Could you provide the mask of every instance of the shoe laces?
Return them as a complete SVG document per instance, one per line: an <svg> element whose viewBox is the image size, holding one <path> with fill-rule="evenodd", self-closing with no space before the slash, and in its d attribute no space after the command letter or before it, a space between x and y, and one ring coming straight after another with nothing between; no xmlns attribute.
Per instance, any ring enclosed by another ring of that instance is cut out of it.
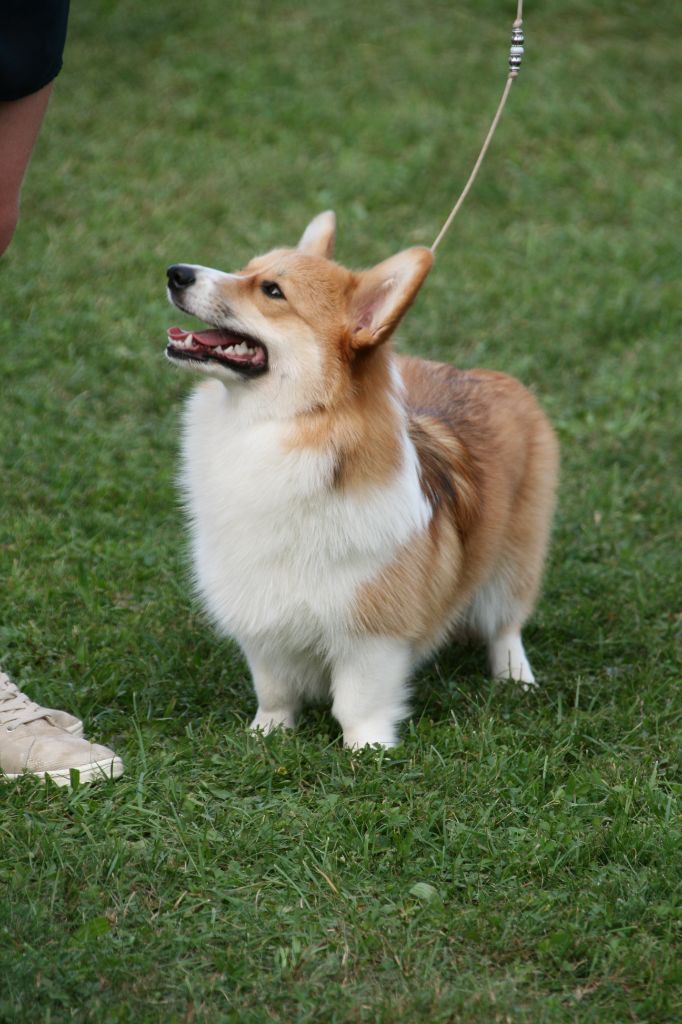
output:
<svg viewBox="0 0 682 1024"><path fill-rule="evenodd" d="M4 672L0 671L0 727L10 731L21 725L47 717L49 713L47 709L30 700Z"/></svg>

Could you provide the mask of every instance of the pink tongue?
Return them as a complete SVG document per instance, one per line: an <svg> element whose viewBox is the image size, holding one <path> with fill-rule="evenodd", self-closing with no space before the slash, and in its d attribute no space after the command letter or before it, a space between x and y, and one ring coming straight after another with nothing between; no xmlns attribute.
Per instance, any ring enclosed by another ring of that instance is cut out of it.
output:
<svg viewBox="0 0 682 1024"><path fill-rule="evenodd" d="M217 329L209 329L198 332L192 332L192 336L193 340L206 347L216 347L222 345L234 344L235 340L234 336L228 332Z"/></svg>
<svg viewBox="0 0 682 1024"><path fill-rule="evenodd" d="M199 344L208 347L216 347L223 345L234 343L234 336L225 331L217 329L211 329L195 332L185 331L178 327L171 327L168 331L168 338L173 341L185 341L190 337Z"/></svg>
<svg viewBox="0 0 682 1024"><path fill-rule="evenodd" d="M184 341L190 336L190 332L185 331L178 327L172 327L167 330L167 335L170 340L175 341Z"/></svg>

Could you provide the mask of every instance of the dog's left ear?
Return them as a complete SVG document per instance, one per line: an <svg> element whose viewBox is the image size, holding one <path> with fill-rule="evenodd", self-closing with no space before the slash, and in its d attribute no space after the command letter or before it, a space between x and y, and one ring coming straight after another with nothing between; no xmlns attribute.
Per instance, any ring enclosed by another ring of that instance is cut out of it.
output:
<svg viewBox="0 0 682 1024"><path fill-rule="evenodd" d="M361 273L350 303L351 346L355 349L376 345L388 339L411 304L433 264L433 252L425 247L414 247L401 252L369 270Z"/></svg>
<svg viewBox="0 0 682 1024"><path fill-rule="evenodd" d="M298 250L307 254L325 257L329 259L333 256L336 232L336 218L333 211L328 210L315 217L306 228L297 246Z"/></svg>

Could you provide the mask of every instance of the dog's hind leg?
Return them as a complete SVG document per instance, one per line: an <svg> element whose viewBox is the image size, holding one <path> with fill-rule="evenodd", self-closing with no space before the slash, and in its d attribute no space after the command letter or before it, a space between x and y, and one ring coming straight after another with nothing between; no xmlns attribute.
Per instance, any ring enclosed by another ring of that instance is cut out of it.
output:
<svg viewBox="0 0 682 1024"><path fill-rule="evenodd" d="M487 642L492 676L497 679L509 679L520 682L528 686L535 685L535 680L532 670L525 653L519 628L512 627L501 630Z"/></svg>
<svg viewBox="0 0 682 1024"><path fill-rule="evenodd" d="M467 612L467 622L473 633L481 638L486 644L491 674L495 679L518 681L527 687L535 684L535 679L523 646L520 630L530 611L530 601L525 592L518 594L518 583L514 573L508 571L499 574L487 582L476 595Z"/></svg>

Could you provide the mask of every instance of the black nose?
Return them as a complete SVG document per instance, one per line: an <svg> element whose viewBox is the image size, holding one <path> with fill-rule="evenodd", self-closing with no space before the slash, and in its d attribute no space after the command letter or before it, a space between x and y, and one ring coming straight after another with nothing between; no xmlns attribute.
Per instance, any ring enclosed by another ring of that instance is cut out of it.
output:
<svg viewBox="0 0 682 1024"><path fill-rule="evenodd" d="M187 288L195 282L196 278L194 270L191 266L180 264L170 266L167 270L167 276L169 285L171 289L180 289Z"/></svg>

